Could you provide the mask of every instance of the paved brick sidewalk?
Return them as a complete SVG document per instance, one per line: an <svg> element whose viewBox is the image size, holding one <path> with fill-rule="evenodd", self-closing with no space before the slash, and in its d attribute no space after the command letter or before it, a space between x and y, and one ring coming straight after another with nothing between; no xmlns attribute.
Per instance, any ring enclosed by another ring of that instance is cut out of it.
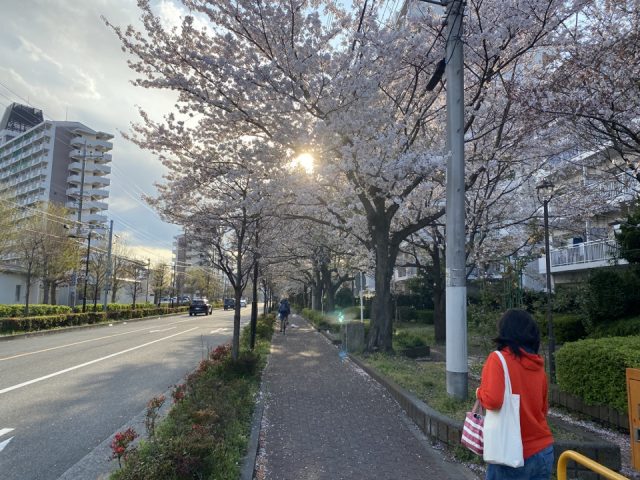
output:
<svg viewBox="0 0 640 480"><path fill-rule="evenodd" d="M454 480L476 479L475 475L463 466L446 461L440 451L432 448L385 389L352 362L340 360L337 349L299 317L294 316L290 322L298 327L288 328L286 336L278 333L274 334L270 359L264 374L263 385L265 401L256 478L271 480L368 480L423 479Z"/></svg>

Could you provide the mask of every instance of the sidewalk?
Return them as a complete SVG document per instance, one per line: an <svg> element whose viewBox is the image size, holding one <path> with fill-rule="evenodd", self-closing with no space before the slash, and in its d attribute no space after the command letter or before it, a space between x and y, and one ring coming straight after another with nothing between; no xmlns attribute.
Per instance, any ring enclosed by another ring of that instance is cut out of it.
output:
<svg viewBox="0 0 640 480"><path fill-rule="evenodd" d="M264 410L255 478L259 480L363 480L424 479L453 480L478 479L473 473L461 465L447 461L440 450L436 450L406 416L397 403L387 394L385 389L351 361L342 361L336 348L304 320L294 315L290 322L298 328L288 328L286 336L276 332L273 338L271 355L263 377Z"/></svg>

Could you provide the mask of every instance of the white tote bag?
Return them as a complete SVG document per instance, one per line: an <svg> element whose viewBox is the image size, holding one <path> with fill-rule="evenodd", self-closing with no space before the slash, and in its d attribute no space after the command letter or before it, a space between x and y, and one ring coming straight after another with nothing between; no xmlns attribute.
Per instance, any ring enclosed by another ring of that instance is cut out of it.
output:
<svg viewBox="0 0 640 480"><path fill-rule="evenodd" d="M515 468L524 466L522 439L520 425L520 395L512 393L509 371L505 359L500 351L495 351L502 363L505 380L505 388L503 404L500 410L486 410L484 425L484 443L483 460L488 463L504 465Z"/></svg>

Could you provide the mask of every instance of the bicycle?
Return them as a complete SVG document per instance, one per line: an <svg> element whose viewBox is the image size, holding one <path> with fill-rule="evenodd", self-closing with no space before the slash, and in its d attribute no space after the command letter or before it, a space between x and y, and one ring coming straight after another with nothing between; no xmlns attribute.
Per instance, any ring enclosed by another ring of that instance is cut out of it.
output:
<svg viewBox="0 0 640 480"><path fill-rule="evenodd" d="M285 315L279 314L280 320L280 331L283 335L286 334L286 329L288 322L288 315Z"/></svg>

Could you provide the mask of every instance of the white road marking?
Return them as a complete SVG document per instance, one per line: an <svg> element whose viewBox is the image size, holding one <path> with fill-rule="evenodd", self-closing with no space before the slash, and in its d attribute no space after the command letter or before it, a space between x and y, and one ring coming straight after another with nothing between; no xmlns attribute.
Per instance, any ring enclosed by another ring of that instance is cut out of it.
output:
<svg viewBox="0 0 640 480"><path fill-rule="evenodd" d="M3 361L14 359L22 357L46 352L78 345L82 344L120 336L127 335L147 330L150 327L145 327L147 328L138 329L131 331L95 338L63 345L58 346L36 351L31 352L27 352L7 357L0 357L0 362ZM185 323L194 319L189 319L175 322L167 323L167 325L171 325Z"/></svg>
<svg viewBox="0 0 640 480"><path fill-rule="evenodd" d="M155 333L167 331L175 329L177 327L171 327L169 328L157 330L150 330L149 333Z"/></svg>
<svg viewBox="0 0 640 480"><path fill-rule="evenodd" d="M57 376L85 367L120 355L136 350L167 339L198 329L198 326L190 329L146 343L102 357L65 369L31 380L15 385L0 390L0 395L17 389Z"/></svg>
<svg viewBox="0 0 640 480"><path fill-rule="evenodd" d="M10 437L10 438L2 442L0 442L0 452L9 444L14 437Z"/></svg>
<svg viewBox="0 0 640 480"><path fill-rule="evenodd" d="M0 452L9 444L14 437L11 437L6 440L2 442L0 442ZM2 436L14 430L13 428L2 428L4 429L0 429L0 436Z"/></svg>
<svg viewBox="0 0 640 480"><path fill-rule="evenodd" d="M219 328L214 330L213 330L209 333L212 334L216 334L224 332L228 332L233 329L229 328Z"/></svg>

